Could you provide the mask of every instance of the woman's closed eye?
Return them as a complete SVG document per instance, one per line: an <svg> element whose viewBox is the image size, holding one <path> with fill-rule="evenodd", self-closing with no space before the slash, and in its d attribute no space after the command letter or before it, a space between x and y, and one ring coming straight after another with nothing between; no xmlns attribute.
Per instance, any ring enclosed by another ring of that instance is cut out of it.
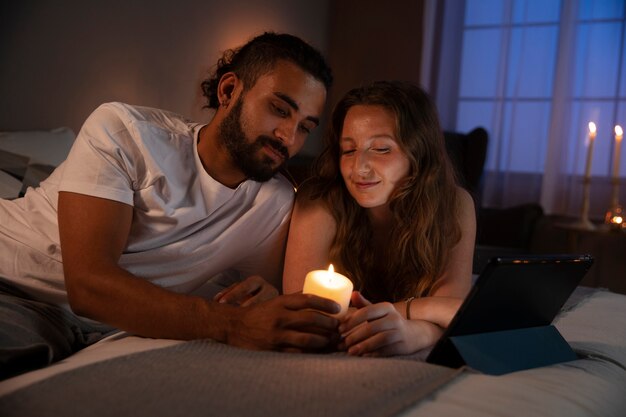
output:
<svg viewBox="0 0 626 417"><path fill-rule="evenodd" d="M375 147L377 148L372 148L372 151L379 154L385 154L390 152L392 150L388 147Z"/></svg>

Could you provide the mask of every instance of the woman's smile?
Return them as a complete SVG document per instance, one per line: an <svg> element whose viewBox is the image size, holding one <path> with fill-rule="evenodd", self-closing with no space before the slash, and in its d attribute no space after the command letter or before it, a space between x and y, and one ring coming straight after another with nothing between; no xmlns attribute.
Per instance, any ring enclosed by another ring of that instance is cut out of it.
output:
<svg viewBox="0 0 626 417"><path fill-rule="evenodd" d="M350 108L346 115L340 141L340 169L346 186L349 192L361 207L370 209L383 206L387 204L398 183L408 176L410 168L410 163L408 157L398 143L396 136L396 123L393 114L382 106L372 105L357 105Z"/></svg>

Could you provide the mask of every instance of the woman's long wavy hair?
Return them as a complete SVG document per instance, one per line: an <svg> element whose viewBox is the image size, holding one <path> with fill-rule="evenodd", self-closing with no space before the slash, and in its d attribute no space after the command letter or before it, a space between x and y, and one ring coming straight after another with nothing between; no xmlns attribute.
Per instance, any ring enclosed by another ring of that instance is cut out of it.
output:
<svg viewBox="0 0 626 417"><path fill-rule="evenodd" d="M461 233L457 218L457 193L454 172L445 149L444 138L434 104L423 90L411 84L397 81L381 81L349 91L334 108L324 149L315 162L310 192L311 198L322 198L332 212L337 225L337 232L331 247L330 258L337 268L352 279L356 288L372 301L397 301L410 296L426 296L432 292L437 280L442 274L452 248L460 239ZM410 161L410 173L391 195L389 204L394 220L388 246L384 253L375 253L371 245L373 232L366 210L358 205L349 193L340 172L340 140L346 115L349 109L357 105L381 106L394 114L396 121L395 132L400 146Z"/></svg>

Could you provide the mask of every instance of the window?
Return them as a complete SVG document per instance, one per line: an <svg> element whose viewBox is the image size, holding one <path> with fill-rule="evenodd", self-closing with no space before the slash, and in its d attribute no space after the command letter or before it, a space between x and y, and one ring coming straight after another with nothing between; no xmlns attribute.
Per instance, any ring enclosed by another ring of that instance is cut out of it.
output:
<svg viewBox="0 0 626 417"><path fill-rule="evenodd" d="M481 125L489 131L490 140L485 172L482 201L484 206L508 206L525 202L540 202L547 212L577 215L581 202L582 178L588 146L587 127L589 121L596 122L598 133L594 145L591 173L592 217L602 218L610 199L612 170L615 146L613 129L616 124L626 126L626 80L625 31L626 21L624 0L467 0L446 2L437 100L445 129L467 131ZM622 178L626 175L626 157L622 152L619 173Z"/></svg>

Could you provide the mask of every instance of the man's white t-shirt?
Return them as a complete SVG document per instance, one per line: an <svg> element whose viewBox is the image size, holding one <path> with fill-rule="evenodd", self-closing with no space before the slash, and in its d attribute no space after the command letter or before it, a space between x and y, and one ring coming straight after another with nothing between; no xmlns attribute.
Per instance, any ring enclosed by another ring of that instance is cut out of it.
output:
<svg viewBox="0 0 626 417"><path fill-rule="evenodd" d="M236 280L258 274L280 289L283 253L294 196L294 188L281 174L264 183L247 180L234 189L223 186L206 173L197 154L197 137L202 125L190 122L170 112L118 103L107 103L96 109L84 124L67 158L40 187L28 190L24 197L16 200L0 200L0 275L37 299L68 307L63 275L57 216L58 191L68 191L117 201L133 206L133 219L127 243L119 262L122 267L137 276L179 293L191 293L209 297Z"/></svg>

